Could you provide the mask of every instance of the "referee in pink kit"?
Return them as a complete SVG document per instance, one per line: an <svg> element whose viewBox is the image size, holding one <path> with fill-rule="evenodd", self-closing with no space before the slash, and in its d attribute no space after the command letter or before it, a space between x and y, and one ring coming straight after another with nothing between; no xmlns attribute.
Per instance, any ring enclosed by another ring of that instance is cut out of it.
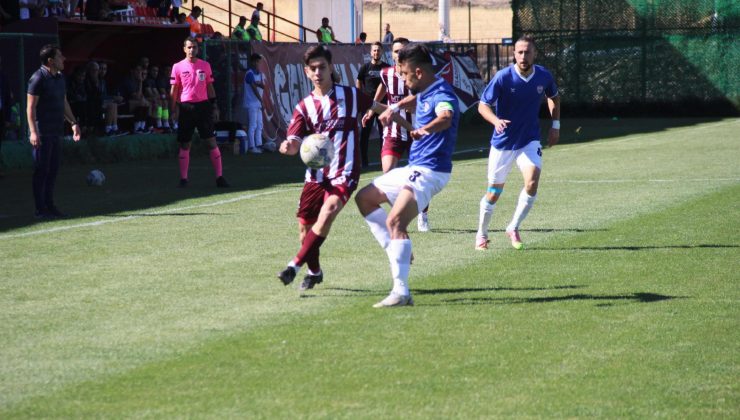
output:
<svg viewBox="0 0 740 420"><path fill-rule="evenodd" d="M185 58L173 66L170 80L172 104L178 116L178 133L177 138L180 145L179 156L180 178L180 187L187 187L191 140L196 127L201 138L205 138L210 148L210 158L215 171L217 187L230 187L223 175L221 154L216 142L214 127L214 114L217 114L216 95L213 86L213 74L209 63L197 57L198 45L194 38L188 36L184 43Z"/></svg>

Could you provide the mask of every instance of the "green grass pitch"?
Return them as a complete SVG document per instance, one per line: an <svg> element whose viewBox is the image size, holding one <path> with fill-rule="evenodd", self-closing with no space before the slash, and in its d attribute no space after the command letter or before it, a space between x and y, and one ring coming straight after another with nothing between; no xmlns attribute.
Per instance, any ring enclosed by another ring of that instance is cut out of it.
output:
<svg viewBox="0 0 740 420"><path fill-rule="evenodd" d="M86 187L83 177L94 165L63 166L57 192L59 206L76 217L42 224L33 221L29 173L6 173L0 188L0 418L546 418L591 417L739 418L740 406L740 120L563 120L563 144L544 151L544 170L537 202L521 230L526 250L513 250L503 233L522 185L515 168L492 218L491 248L486 253L473 250L479 201L485 187L488 127L475 126L462 129L450 185L433 200L430 213L432 232L420 233L410 226L415 258L409 279L416 306L381 311L370 306L387 295L391 282L387 261L352 202L339 217L321 251L325 282L306 294L281 285L275 275L297 251L297 229L294 214L302 178L300 159L273 155L225 156L225 174L235 188L216 190L207 156L193 158L190 189L177 189L176 161L133 162L98 166L109 178L103 188ZM378 174L377 166L360 181L363 186Z"/></svg>

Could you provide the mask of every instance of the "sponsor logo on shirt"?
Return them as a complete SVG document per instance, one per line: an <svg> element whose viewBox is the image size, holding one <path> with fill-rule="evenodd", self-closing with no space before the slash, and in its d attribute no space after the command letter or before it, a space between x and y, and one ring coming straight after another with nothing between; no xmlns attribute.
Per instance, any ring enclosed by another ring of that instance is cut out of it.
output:
<svg viewBox="0 0 740 420"><path fill-rule="evenodd" d="M202 82L206 80L206 76L205 72L201 70L197 70L196 72L198 81L200 81Z"/></svg>
<svg viewBox="0 0 740 420"><path fill-rule="evenodd" d="M540 86L537 86L537 90L538 94L542 94L544 90L544 87L542 85L538 85Z"/></svg>

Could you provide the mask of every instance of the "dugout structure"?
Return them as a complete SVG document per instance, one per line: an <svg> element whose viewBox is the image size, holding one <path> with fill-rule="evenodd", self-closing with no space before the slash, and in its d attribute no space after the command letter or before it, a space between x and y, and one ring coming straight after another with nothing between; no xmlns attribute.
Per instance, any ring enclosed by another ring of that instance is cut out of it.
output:
<svg viewBox="0 0 740 420"><path fill-rule="evenodd" d="M605 115L613 114L690 116L703 115L740 115L740 105L740 25L740 3L736 0L512 0L514 39L529 33L536 38L539 51L537 62L554 72L560 87L565 112L571 113Z"/></svg>

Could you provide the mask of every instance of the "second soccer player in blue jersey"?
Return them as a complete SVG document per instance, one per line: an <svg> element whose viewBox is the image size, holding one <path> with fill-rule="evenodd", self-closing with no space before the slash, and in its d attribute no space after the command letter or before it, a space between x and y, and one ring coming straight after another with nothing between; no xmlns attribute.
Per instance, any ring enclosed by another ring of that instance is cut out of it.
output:
<svg viewBox="0 0 740 420"><path fill-rule="evenodd" d="M476 249L483 250L488 248L488 227L492 218L495 205L503 190L506 178L515 162L518 166L524 179L524 187L520 194L514 215L505 231L514 248L522 249L523 245L519 232L519 227L533 205L536 197L542 164L539 121L538 116L541 103L545 97L553 122L548 134L548 145L553 146L558 142L560 125L560 100L557 87L553 77L544 67L534 64L536 53L534 39L530 37L522 37L515 44L515 64L498 72L483 92L478 108L479 112L484 119L494 126L488 163L488 183L487 190L480 202L480 214L475 244Z"/></svg>
<svg viewBox="0 0 740 420"><path fill-rule="evenodd" d="M389 259L393 281L393 287L389 296L373 306L377 308L413 305L408 283L412 252L412 245L407 230L408 225L429 203L432 197L441 191L449 181L452 168L452 155L456 142L460 111L458 100L451 86L435 75L430 52L424 45L409 44L399 51L398 58L402 76L409 89L416 92L415 114L416 122L410 134L414 141L410 148L408 166L393 169L376 179L357 194L356 201L360 210L376 239L385 250ZM380 206L384 203L391 203L389 214Z"/></svg>

